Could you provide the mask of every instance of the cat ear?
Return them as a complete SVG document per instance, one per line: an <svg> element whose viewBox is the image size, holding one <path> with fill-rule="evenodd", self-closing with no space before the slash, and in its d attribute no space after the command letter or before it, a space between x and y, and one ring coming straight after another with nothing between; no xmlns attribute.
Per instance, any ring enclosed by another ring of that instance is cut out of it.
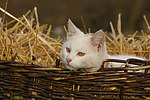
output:
<svg viewBox="0 0 150 100"><path fill-rule="evenodd" d="M76 35L83 34L72 22L69 18L68 23L68 30L67 39L71 37Z"/></svg>
<svg viewBox="0 0 150 100"><path fill-rule="evenodd" d="M105 39L105 33L101 30L98 31L91 37L92 45L96 46L97 44L99 46L104 43Z"/></svg>

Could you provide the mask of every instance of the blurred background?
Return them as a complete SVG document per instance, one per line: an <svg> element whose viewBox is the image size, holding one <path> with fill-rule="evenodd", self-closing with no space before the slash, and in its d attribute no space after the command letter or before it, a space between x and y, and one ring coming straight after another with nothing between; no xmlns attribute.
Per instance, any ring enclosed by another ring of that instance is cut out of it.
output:
<svg viewBox="0 0 150 100"><path fill-rule="evenodd" d="M52 25L52 34L55 38L59 35L63 35L64 31L63 26L67 24L67 20L70 18L77 27L84 31L83 24L81 18L82 16L85 22L86 26L86 27L91 29L91 32L94 32L100 29L102 29L105 31L111 31L109 23L112 22L116 30L118 15L120 12L122 15L122 29L123 33L128 34L132 34L137 30L141 31L140 30L142 29L147 30L146 25L144 20L143 15L146 15L147 19L150 20L150 9L149 4L150 6L150 0L8 0L7 9L7 11L17 17L21 17L24 14L29 10L34 10L32 9L36 6L37 7L39 16L40 24L47 24ZM4 8L6 3L6 0L0 0L0 7ZM4 14L0 12L0 16L1 18ZM11 20L8 17L7 20ZM55 36L53 35L58 34Z"/></svg>

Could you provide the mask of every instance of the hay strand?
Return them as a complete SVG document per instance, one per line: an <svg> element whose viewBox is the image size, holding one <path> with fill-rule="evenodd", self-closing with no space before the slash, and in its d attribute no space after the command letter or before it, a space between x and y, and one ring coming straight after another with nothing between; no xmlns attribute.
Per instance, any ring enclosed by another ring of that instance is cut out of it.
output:
<svg viewBox="0 0 150 100"><path fill-rule="evenodd" d="M40 26L38 18L37 10L36 6L33 11L28 11L23 17L17 18L15 17L11 14L0 7L0 11L2 11L3 12L14 20L10 22L5 24L1 22L1 27L0 32L1 30L0 42L1 48L0 52L1 52L0 58L6 60L11 60L20 62L37 64L39 65L53 67L55 66L55 61L57 57L59 57L61 49L62 44L61 44L59 39L54 39L49 37L49 35L51 31L51 24L48 30L46 36L44 33L43 35L43 30L48 27L45 25ZM9 25L12 23L17 23L11 28L6 28L8 24ZM37 24L32 24L35 23Z"/></svg>

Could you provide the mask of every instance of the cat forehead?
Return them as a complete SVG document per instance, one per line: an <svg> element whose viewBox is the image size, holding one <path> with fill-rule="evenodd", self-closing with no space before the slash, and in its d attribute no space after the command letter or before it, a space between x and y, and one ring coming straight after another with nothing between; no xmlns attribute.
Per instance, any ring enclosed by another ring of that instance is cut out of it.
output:
<svg viewBox="0 0 150 100"><path fill-rule="evenodd" d="M77 41L75 42L81 41L85 42L85 41L89 40L92 36L93 35L83 34L82 35L78 35L71 38L66 41L71 41L69 40L73 41Z"/></svg>
<svg viewBox="0 0 150 100"><path fill-rule="evenodd" d="M79 49L83 48L88 47L88 44L89 46L91 36L87 35L85 35L81 37L75 37L70 39L66 41L66 46L68 46L74 48L81 48Z"/></svg>

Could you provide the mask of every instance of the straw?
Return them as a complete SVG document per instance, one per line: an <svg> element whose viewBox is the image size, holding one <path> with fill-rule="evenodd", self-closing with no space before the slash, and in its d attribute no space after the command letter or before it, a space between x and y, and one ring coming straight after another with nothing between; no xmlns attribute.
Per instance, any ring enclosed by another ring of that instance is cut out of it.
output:
<svg viewBox="0 0 150 100"><path fill-rule="evenodd" d="M19 18L17 18L13 15L6 11L0 7L0 11L1 11L13 19L15 19L14 20L8 23L4 24L1 22L0 21L1 26L3 26L1 30L0 43L1 48L0 51L1 52L0 59L7 60L12 60L20 62L36 64L44 66L52 67L56 67L54 66L55 64L56 58L59 58L60 53L62 44L61 44L59 39L56 39L49 37L49 35L51 31L51 24L49 27L46 36L43 32L47 27L46 25L42 25L40 26L38 18L37 10L36 6L33 11L28 11L28 13ZM13 23L17 23L15 25L10 28L5 28L9 25ZM28 17L28 18L26 17L27 15ZM32 24L35 23L37 24Z"/></svg>

